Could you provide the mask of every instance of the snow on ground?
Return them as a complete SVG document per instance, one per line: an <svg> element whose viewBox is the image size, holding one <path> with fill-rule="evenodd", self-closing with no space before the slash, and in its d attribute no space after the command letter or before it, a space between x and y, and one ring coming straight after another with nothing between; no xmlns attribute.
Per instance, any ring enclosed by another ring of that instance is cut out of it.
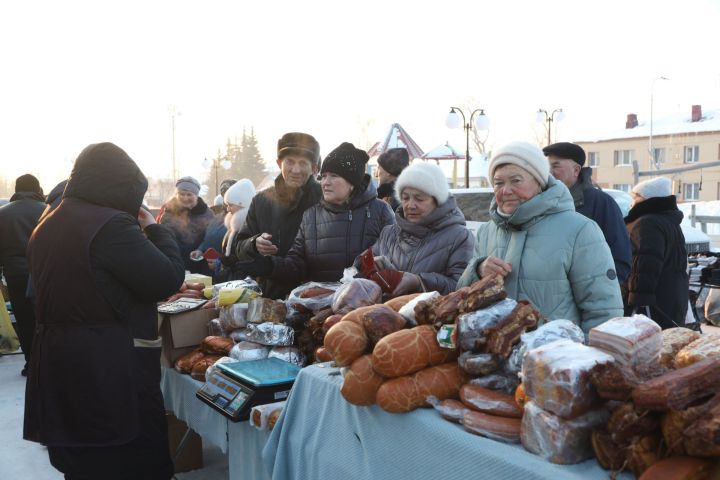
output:
<svg viewBox="0 0 720 480"><path fill-rule="evenodd" d="M678 204L678 208L685 214L682 222L683 225L691 226L691 222L690 217L692 205L696 205L696 215L709 216L716 216L720 218L720 200L715 201L691 202ZM720 235L720 223L709 223L707 226L707 235ZM696 228L700 229L700 224L696 222ZM685 238L689 242L693 240Z"/></svg>

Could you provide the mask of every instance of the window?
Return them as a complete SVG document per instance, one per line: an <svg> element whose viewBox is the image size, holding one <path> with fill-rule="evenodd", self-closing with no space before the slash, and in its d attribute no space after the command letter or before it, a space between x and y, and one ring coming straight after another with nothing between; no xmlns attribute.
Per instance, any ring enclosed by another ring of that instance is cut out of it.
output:
<svg viewBox="0 0 720 480"><path fill-rule="evenodd" d="M662 148L653 148L653 160L655 164L656 165L660 165L665 163L665 149L664 147Z"/></svg>
<svg viewBox="0 0 720 480"><path fill-rule="evenodd" d="M700 183L683 183L683 196L685 200L699 200L699 191Z"/></svg>
<svg viewBox="0 0 720 480"><path fill-rule="evenodd" d="M699 161L699 146L695 145L696 146L684 146L684 163L695 163Z"/></svg>
<svg viewBox="0 0 720 480"><path fill-rule="evenodd" d="M614 166L630 166L632 162L632 150L614 150Z"/></svg>
<svg viewBox="0 0 720 480"><path fill-rule="evenodd" d="M592 168L594 168L599 166L599 152L588 152L588 166Z"/></svg>
<svg viewBox="0 0 720 480"><path fill-rule="evenodd" d="M630 193L632 186L629 184L613 184L613 189L622 191L626 193Z"/></svg>

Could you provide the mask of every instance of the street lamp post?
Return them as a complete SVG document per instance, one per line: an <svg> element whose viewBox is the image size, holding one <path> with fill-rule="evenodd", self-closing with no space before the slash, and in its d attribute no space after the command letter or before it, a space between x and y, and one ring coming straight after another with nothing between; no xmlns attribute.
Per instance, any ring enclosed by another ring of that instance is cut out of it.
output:
<svg viewBox="0 0 720 480"><path fill-rule="evenodd" d="M465 129L466 137L466 151L465 174L465 188L469 188L469 166L470 162L469 141L470 132L472 128L472 120L476 113L479 113L476 119L475 125L478 130L487 131L489 127L489 119L485 114L483 109L474 109L467 120L465 115L461 109L457 107L452 107L446 119L446 126L449 128L456 129L461 126ZM458 115L458 111L462 117L462 123Z"/></svg>
<svg viewBox="0 0 720 480"><path fill-rule="evenodd" d="M548 145L552 144L551 137L551 127L553 122L555 121L559 122L563 120L565 115L562 109L556 109L550 114L544 109L540 109L537 111L536 118L537 123L546 123L547 139Z"/></svg>
<svg viewBox="0 0 720 480"><path fill-rule="evenodd" d="M656 80L670 80L663 76L659 76L661 77L654 78L651 85L650 104L650 116L649 139L649 145L648 147L649 151L650 163L649 168L657 170L659 167L654 157L653 138L653 115L654 93L654 88Z"/></svg>
<svg viewBox="0 0 720 480"><path fill-rule="evenodd" d="M219 195L219 177L218 172L220 165L224 170L228 170L231 166L231 162L226 158L221 157L219 151L217 156L212 162L205 158L202 163L203 168L207 170L212 168L214 172L215 182L215 187L216 196Z"/></svg>

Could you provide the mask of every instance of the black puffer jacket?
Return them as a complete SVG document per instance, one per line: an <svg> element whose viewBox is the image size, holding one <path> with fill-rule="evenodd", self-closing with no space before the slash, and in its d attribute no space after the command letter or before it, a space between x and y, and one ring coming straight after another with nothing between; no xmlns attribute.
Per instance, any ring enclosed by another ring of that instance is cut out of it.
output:
<svg viewBox="0 0 720 480"><path fill-rule="evenodd" d="M25 278L29 275L26 257L26 251L29 238L39 219L45 207L43 194L29 192L17 192L11 197L10 202L0 208L0 271L4 272L6 277L16 277Z"/></svg>
<svg viewBox="0 0 720 480"><path fill-rule="evenodd" d="M202 198L198 197L198 202L191 210L183 207L174 196L163 208L163 212L159 218L158 223L167 226L175 235L186 270L195 273L211 274L205 261L196 262L190 259L190 252L197 249L203 240L209 224L214 218L214 214L208 207Z"/></svg>
<svg viewBox="0 0 720 480"><path fill-rule="evenodd" d="M644 307L650 307L650 315L663 329L684 325L688 305L689 281L687 273L687 255L684 236L680 226L683 214L677 207L675 196L649 198L635 205L629 212L625 220L632 245L632 265L629 277L623 286L623 293L627 315L639 308L641 313L646 313Z"/></svg>
<svg viewBox="0 0 720 480"><path fill-rule="evenodd" d="M377 198L376 189L369 176L365 175L364 188L351 197L349 204L341 206L329 204L323 200L318 204L306 210L292 248L285 257L264 257L265 265L261 267L272 279L280 279L295 286L307 281L339 281L342 277L344 269L352 265L355 257L376 241L384 227L394 223L394 217L388 204Z"/></svg>

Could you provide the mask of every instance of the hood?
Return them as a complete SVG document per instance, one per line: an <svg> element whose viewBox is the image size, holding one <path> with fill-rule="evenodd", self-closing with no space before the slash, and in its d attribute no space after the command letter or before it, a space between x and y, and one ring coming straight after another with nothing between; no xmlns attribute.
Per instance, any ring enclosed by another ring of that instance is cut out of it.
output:
<svg viewBox="0 0 720 480"><path fill-rule="evenodd" d="M349 203L341 205L327 204L323 198L320 202L324 208L330 211L337 212L353 210L369 202L377 197L377 190L369 175L365 174L361 185L361 189L356 190L351 197Z"/></svg>
<svg viewBox="0 0 720 480"><path fill-rule="evenodd" d="M91 144L82 151L76 160L62 198L71 197L79 198L93 204L112 208L126 212L136 217L148 186L147 179L133 160L129 157L125 151L113 144L107 143Z"/></svg>
<svg viewBox="0 0 720 480"><path fill-rule="evenodd" d="M44 196L40 193L32 192L21 191L13 194L8 202L13 202L19 200L32 200L44 202L45 200Z"/></svg>
<svg viewBox="0 0 720 480"><path fill-rule="evenodd" d="M68 182L67 180L63 180L54 187L47 196L46 203L56 207L59 203L62 197L64 191Z"/></svg>
<svg viewBox="0 0 720 480"><path fill-rule="evenodd" d="M424 237L429 233L447 228L453 225L460 225L465 226L466 222L463 213L457 208L457 204L454 196L450 195L447 201L439 206L419 223L415 224L405 219L401 205L395 214L396 222L403 232L407 232L418 237Z"/></svg>
<svg viewBox="0 0 720 480"><path fill-rule="evenodd" d="M647 199L637 204L631 208L624 220L626 224L630 223L647 214L660 214L666 216L674 223L679 225L683 218L683 213L678 209L675 195L671 195L666 197L656 197Z"/></svg>
<svg viewBox="0 0 720 480"><path fill-rule="evenodd" d="M561 182L550 176L547 185L546 189L539 194L520 205L510 217L504 217L498 214L496 200L493 196L490 207L490 217L500 228L512 228L518 230L522 230L527 229L543 217L547 215L557 213L568 210L575 211L573 199L567 187Z"/></svg>

